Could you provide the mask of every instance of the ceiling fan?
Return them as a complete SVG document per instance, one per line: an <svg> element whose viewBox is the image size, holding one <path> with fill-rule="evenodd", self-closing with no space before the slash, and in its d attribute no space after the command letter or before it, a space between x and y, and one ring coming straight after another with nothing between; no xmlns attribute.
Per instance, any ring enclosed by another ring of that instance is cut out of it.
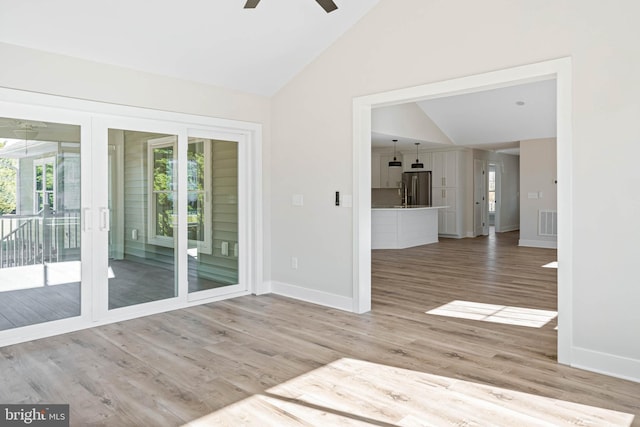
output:
<svg viewBox="0 0 640 427"><path fill-rule="evenodd" d="M335 4L333 0L316 0L317 3L328 13L332 12L338 8L336 4ZM247 0L245 5L244 8L255 8L261 0Z"/></svg>
<svg viewBox="0 0 640 427"><path fill-rule="evenodd" d="M38 134L40 128L46 128L47 124L43 122L35 121L14 119L4 118L0 118L0 128L9 128L18 138L25 139L31 139L35 138Z"/></svg>

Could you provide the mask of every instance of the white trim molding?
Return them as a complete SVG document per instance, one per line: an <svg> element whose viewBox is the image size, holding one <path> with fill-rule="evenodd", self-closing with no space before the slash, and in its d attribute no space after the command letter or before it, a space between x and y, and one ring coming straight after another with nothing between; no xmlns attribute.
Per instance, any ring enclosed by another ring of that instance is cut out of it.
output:
<svg viewBox="0 0 640 427"><path fill-rule="evenodd" d="M508 225L506 226L502 226L501 225L500 230L496 230L497 233L508 232L515 231L520 229L520 226L518 225Z"/></svg>
<svg viewBox="0 0 640 427"><path fill-rule="evenodd" d="M578 368L596 372L603 374L640 383L640 360L618 356L586 349L578 347L574 347L572 353L572 361L571 366Z"/></svg>
<svg viewBox="0 0 640 427"><path fill-rule="evenodd" d="M527 247L540 248L557 249L558 246L556 241L534 240L520 239L518 245L518 246Z"/></svg>
<svg viewBox="0 0 640 427"><path fill-rule="evenodd" d="M272 293L278 295L296 299L333 308L351 312L353 307L353 302L352 298L342 296L302 287L277 281L272 281L271 283Z"/></svg>

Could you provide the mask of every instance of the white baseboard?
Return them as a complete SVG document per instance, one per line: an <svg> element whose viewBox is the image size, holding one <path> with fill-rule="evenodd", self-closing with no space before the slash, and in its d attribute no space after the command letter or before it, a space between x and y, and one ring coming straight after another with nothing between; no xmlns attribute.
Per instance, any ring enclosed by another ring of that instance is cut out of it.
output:
<svg viewBox="0 0 640 427"><path fill-rule="evenodd" d="M599 352L582 348L574 347L572 350L572 359L571 366L582 369L599 373L606 375L640 383L640 360L622 357L606 353Z"/></svg>
<svg viewBox="0 0 640 427"><path fill-rule="evenodd" d="M303 287L275 281L271 281L271 289L272 293L312 303L351 312L353 312L353 299L348 297L341 296Z"/></svg>
<svg viewBox="0 0 640 427"><path fill-rule="evenodd" d="M510 225L506 226L501 226L499 231L497 230L496 232L506 232L515 231L520 229L520 226L518 225Z"/></svg>
<svg viewBox="0 0 640 427"><path fill-rule="evenodd" d="M530 240L523 239L519 239L519 246L528 247L542 248L557 249L557 241Z"/></svg>
<svg viewBox="0 0 640 427"><path fill-rule="evenodd" d="M255 295L260 295L267 294L272 292L272 282L270 281L264 281L256 290Z"/></svg>
<svg viewBox="0 0 640 427"><path fill-rule="evenodd" d="M465 237L461 234L455 234L457 235L449 234L438 234L438 238L442 238L461 239Z"/></svg>

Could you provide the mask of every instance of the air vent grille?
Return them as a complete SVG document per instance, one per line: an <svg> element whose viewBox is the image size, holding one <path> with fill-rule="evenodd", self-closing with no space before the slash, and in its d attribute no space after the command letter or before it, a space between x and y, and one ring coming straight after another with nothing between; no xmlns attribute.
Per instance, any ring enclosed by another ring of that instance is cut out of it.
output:
<svg viewBox="0 0 640 427"><path fill-rule="evenodd" d="M538 234L541 236L557 236L557 211L553 210L539 210L539 230Z"/></svg>

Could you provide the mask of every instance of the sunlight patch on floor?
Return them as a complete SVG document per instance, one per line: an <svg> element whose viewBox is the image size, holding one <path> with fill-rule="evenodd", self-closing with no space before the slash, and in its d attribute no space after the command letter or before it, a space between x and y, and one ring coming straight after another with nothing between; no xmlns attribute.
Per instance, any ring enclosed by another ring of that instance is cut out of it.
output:
<svg viewBox="0 0 640 427"><path fill-rule="evenodd" d="M456 300L426 312L426 314L467 319L529 327L540 328L556 317L557 317L557 311L552 311L535 309L482 303Z"/></svg>
<svg viewBox="0 0 640 427"><path fill-rule="evenodd" d="M557 269L558 267L558 262L556 261L554 261L542 266L544 268L553 268Z"/></svg>
<svg viewBox="0 0 640 427"><path fill-rule="evenodd" d="M634 419L634 415L601 408L446 377L359 360L343 358L214 412L184 425L194 427L227 425L272 426L315 425L321 426L386 425L411 426L440 425L474 425L513 426L546 425L560 426L591 425L630 426Z"/></svg>
<svg viewBox="0 0 640 427"><path fill-rule="evenodd" d="M19 290L64 284L69 283L76 283L81 281L81 261L67 261L63 262L49 263L33 265L13 267L7 267L0 269L0 292Z"/></svg>

